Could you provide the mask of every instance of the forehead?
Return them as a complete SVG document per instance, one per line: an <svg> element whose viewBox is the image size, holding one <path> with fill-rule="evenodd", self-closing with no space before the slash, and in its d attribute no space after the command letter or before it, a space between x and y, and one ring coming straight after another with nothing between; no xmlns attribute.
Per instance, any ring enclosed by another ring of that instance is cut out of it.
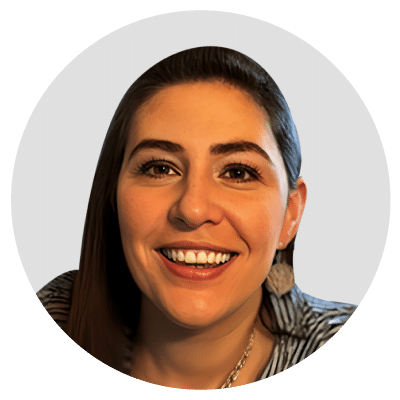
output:
<svg viewBox="0 0 400 400"><path fill-rule="evenodd" d="M246 140L254 142L261 146L266 147L276 146L269 122L267 114L263 108L257 104L248 92L226 83L216 81L214 82L193 82L174 85L162 89L139 108L134 122L129 141L133 144L147 138L170 140L181 142L189 141L198 143L215 142L226 142L232 140Z"/></svg>

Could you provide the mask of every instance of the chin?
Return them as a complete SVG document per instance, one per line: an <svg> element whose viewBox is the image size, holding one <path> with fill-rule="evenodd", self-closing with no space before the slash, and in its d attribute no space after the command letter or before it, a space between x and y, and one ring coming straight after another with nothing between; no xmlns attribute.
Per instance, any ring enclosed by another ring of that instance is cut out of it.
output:
<svg viewBox="0 0 400 400"><path fill-rule="evenodd" d="M167 312L167 316L171 321L180 326L189 329L198 329L205 328L211 326L224 318L224 314L221 309L220 311L211 309L210 307L200 301L196 301L183 309L174 309Z"/></svg>
<svg viewBox="0 0 400 400"><path fill-rule="evenodd" d="M179 320L177 319L172 320L175 324L183 328L190 330L199 330L211 327L220 321L221 320L217 318L213 319L203 319L199 320L199 318L195 318L185 319L180 318Z"/></svg>

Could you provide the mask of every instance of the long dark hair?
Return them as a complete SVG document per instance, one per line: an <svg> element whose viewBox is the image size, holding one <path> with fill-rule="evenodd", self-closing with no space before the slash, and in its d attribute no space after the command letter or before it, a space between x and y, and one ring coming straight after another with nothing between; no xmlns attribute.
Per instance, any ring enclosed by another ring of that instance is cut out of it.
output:
<svg viewBox="0 0 400 400"><path fill-rule="evenodd" d="M97 166L89 201L83 237L79 270L74 286L70 313L66 330L69 336L91 354L105 363L123 372L129 372L130 339L135 333L139 318L141 294L128 269L122 248L116 204L117 183L124 155L129 130L135 119L138 109L148 100L162 89L169 86L192 81L209 81L220 80L231 84L249 93L257 103L265 109L276 141L279 147L287 173L289 189L295 189L301 166L301 153L297 132L287 104L277 85L265 70L250 58L236 51L218 47L201 47L180 52L161 61L149 69L134 82L122 99L113 117L104 142ZM285 261L292 265L294 239L280 255ZM268 295L264 290L263 302L266 308L269 304Z"/></svg>

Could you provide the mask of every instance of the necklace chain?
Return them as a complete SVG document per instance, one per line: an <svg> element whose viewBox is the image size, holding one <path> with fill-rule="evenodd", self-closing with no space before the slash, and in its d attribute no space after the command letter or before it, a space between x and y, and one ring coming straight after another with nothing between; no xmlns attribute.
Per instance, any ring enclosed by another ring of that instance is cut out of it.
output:
<svg viewBox="0 0 400 400"><path fill-rule="evenodd" d="M254 338L254 327L253 330L250 336L248 345L245 350L242 356L230 374L225 382L220 388L227 388L231 387L232 383L237 379L240 373L240 372L244 365L246 360L248 357L252 349Z"/></svg>

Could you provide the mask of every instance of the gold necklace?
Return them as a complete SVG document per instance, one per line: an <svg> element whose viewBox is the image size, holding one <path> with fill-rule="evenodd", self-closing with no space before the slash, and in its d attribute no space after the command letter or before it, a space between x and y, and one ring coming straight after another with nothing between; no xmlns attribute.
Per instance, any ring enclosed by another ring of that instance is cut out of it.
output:
<svg viewBox="0 0 400 400"><path fill-rule="evenodd" d="M232 383L237 379L240 372L245 363L245 362L249 355L252 349L254 336L254 327L253 330L250 336L248 345L245 350L242 356L237 364L230 374L225 382L220 388L227 388L231 387Z"/></svg>

